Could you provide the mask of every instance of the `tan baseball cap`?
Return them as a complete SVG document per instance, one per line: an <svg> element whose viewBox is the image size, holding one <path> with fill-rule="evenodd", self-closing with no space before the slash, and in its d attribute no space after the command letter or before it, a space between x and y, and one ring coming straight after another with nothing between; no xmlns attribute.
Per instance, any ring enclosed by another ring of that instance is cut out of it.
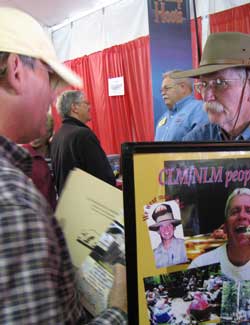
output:
<svg viewBox="0 0 250 325"><path fill-rule="evenodd" d="M55 73L64 84L68 84L76 87L81 88L83 84L82 79L71 70L59 61L52 43L41 25L32 17L26 13L14 8L4 7L0 7L0 52L6 52L19 54L29 56L41 60L52 68Z"/></svg>

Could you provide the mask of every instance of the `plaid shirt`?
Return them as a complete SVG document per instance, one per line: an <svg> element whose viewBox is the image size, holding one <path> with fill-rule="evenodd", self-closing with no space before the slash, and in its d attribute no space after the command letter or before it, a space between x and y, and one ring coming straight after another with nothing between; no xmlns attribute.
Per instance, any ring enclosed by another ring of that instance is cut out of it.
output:
<svg viewBox="0 0 250 325"><path fill-rule="evenodd" d="M62 232L56 220L52 215L43 197L38 192L30 179L25 175L30 175L32 163L29 154L20 147L0 136L0 272L0 324L17 324L21 325L40 324L84 324L85 315L76 286L75 275L71 261ZM126 324L126 314L115 308L110 308L89 323L107 325Z"/></svg>

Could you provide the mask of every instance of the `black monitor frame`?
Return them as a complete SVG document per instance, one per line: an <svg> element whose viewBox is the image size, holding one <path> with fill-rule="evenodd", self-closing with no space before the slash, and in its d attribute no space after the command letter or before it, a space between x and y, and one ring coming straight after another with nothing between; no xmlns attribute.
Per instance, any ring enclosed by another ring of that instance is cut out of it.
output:
<svg viewBox="0 0 250 325"><path fill-rule="evenodd" d="M137 241L136 217L135 204L136 198L135 187L134 162L134 157L139 154L157 154L173 153L173 155L180 153L195 153L200 154L208 152L220 153L221 152L249 152L250 147L249 142L238 142L212 143L208 142L204 143L183 143L144 142L136 142L132 143L124 143L122 146L122 157L121 157L123 176L123 187L124 205L125 227L126 253L127 275L128 312L129 325L147 325L140 323L139 317L138 294L137 249L136 245Z"/></svg>

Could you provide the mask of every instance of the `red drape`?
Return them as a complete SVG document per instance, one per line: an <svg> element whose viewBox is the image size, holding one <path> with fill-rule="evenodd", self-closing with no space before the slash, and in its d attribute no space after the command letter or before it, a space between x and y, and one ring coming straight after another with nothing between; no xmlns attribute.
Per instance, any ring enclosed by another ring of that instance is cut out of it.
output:
<svg viewBox="0 0 250 325"><path fill-rule="evenodd" d="M195 20L193 19L191 19L191 33L192 51L192 62L193 68L197 68L199 65L198 55L197 44L196 31ZM200 50L202 53L202 32L201 17L198 17L197 20L198 30L199 42Z"/></svg>
<svg viewBox="0 0 250 325"><path fill-rule="evenodd" d="M193 68L197 68L199 66L198 51L197 41L196 32L195 20L193 19L192 18L190 22L191 24L191 36L192 54L192 64ZM198 36L199 40L200 54L202 54L202 26L201 17L199 17L197 18ZM194 91L195 96L197 99L201 99L201 95Z"/></svg>
<svg viewBox="0 0 250 325"><path fill-rule="evenodd" d="M234 31L246 33L250 33L250 4L239 6L234 8L210 15L209 17L210 21L210 32L212 33L219 32ZM192 59L193 67L198 67L197 43L196 39L195 22L193 18L191 21L192 49ZM201 50L201 36L202 32L201 17L198 17L198 27L200 46Z"/></svg>
<svg viewBox="0 0 250 325"><path fill-rule="evenodd" d="M84 91L88 98L91 104L91 108L92 120L89 124L100 140L105 152L108 154L120 153L120 149L121 143L129 141L153 141L154 132L151 76L149 41L149 35L121 45L112 47L96 53L66 62L66 65L82 77L84 82ZM120 77L124 76L125 95L112 97L108 96L108 78ZM56 130L60 123L57 115L56 120ZM52 115L56 115L55 109Z"/></svg>
<svg viewBox="0 0 250 325"><path fill-rule="evenodd" d="M213 33L217 32L234 31L246 33L250 33L250 4L240 6L236 7L217 13L209 15L210 23L210 32ZM195 22L193 18L191 21L192 49L193 67L198 67L197 46L195 30ZM202 35L201 17L198 17L198 27L200 43L200 49L201 47L201 33Z"/></svg>
<svg viewBox="0 0 250 325"><path fill-rule="evenodd" d="M250 33L250 4L246 4L246 5L239 6L228 10L210 15L210 29L211 33L231 31L236 32Z"/></svg>

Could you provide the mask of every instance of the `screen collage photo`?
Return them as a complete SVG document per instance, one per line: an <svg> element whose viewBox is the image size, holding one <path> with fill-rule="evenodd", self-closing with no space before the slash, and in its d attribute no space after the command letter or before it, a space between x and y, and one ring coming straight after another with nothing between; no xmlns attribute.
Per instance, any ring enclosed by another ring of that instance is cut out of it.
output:
<svg viewBox="0 0 250 325"><path fill-rule="evenodd" d="M250 162L248 157L237 157L231 153L207 153L205 159L193 159L194 155L182 153L182 159L178 159L179 154L172 160L165 155L157 157L159 162L152 172L158 183L154 197L142 205L143 215L137 217L137 227L143 227L142 232L145 237L144 248L144 259L141 255L138 246L138 282L138 291L143 290L144 299L139 291L139 299L144 300L145 307L140 309L149 325L164 324L232 324L247 319L243 312L250 314L250 299L248 309L246 296L250 294L250 281L234 281L233 274L225 274L221 268L220 260L226 250L228 236L225 227L225 207L228 197L235 189L250 188ZM139 188L140 180L139 178L135 188ZM144 266L139 266L140 260L144 262ZM148 174L148 184L150 185L151 178ZM147 191L143 190L145 198ZM143 193L140 199L142 204Z"/></svg>

